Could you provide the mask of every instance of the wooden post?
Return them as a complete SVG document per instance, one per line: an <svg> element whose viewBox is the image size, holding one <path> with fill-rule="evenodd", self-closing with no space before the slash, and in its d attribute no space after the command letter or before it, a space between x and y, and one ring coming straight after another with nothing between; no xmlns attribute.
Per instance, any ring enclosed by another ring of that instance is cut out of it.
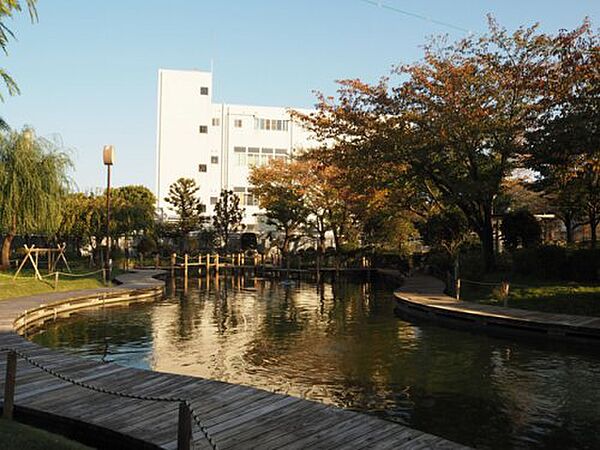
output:
<svg viewBox="0 0 600 450"><path fill-rule="evenodd" d="M241 266L245 266L245 254L243 253L240 254L241 258Z"/></svg>
<svg viewBox="0 0 600 450"><path fill-rule="evenodd" d="M205 260L206 266L206 271L207 277L210 273L210 260L211 258L209 253L207 253L206 256L206 262Z"/></svg>
<svg viewBox="0 0 600 450"><path fill-rule="evenodd" d="M177 450L190 450L191 446L192 430L192 421L191 412L188 405L184 402L180 402L179 407L178 427L177 442Z"/></svg>
<svg viewBox="0 0 600 450"><path fill-rule="evenodd" d="M54 290L57 290L58 288L59 276L59 272L57 271L53 274L55 275L54 286Z"/></svg>
<svg viewBox="0 0 600 450"><path fill-rule="evenodd" d="M103 284L106 285L107 283L106 269L104 268L102 268L102 274L103 280Z"/></svg>
<svg viewBox="0 0 600 450"><path fill-rule="evenodd" d="M219 256L218 252L215 256L215 274L218 275L219 271Z"/></svg>
<svg viewBox="0 0 600 450"><path fill-rule="evenodd" d="M155 269L158 269L160 266L160 255L157 253L156 252L155 259Z"/></svg>
<svg viewBox="0 0 600 450"><path fill-rule="evenodd" d="M201 254L199 254L198 257L198 274L200 277L201 273L202 259L202 258Z"/></svg>
<svg viewBox="0 0 600 450"><path fill-rule="evenodd" d="M461 281L461 280L462 279L458 278L457 277L455 290L456 292L456 300L460 300Z"/></svg>
<svg viewBox="0 0 600 450"><path fill-rule="evenodd" d="M501 293L503 300L503 304L506 308L510 287L510 285L508 281L503 281L502 284L501 289Z"/></svg>
<svg viewBox="0 0 600 450"><path fill-rule="evenodd" d="M3 418L11 421L13 417L14 401L15 387L16 382L17 356L15 351L11 350L7 353L6 366L6 371L4 391Z"/></svg>
<svg viewBox="0 0 600 450"><path fill-rule="evenodd" d="M184 279L187 280L188 276L188 255L186 252L184 255Z"/></svg>

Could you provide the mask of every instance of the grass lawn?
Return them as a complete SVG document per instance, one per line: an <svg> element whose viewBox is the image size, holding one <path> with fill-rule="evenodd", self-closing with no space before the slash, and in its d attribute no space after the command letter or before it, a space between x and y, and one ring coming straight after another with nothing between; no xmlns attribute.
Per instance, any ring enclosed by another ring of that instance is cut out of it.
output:
<svg viewBox="0 0 600 450"><path fill-rule="evenodd" d="M48 432L26 425L17 422L0 419L0 447L4 450L81 450L90 449L90 447L85 446L74 441L69 440L59 435L52 434Z"/></svg>
<svg viewBox="0 0 600 450"><path fill-rule="evenodd" d="M49 292L78 290L102 287L104 286L101 273L79 278L60 276L57 290L54 289L54 277L45 278L41 281L35 279L32 271L27 270L25 273L21 272L16 280L12 279L14 272L0 272L0 300L10 298L37 294ZM94 271L93 269L78 269L73 271L74 274L78 273L82 274ZM116 275L115 270L112 275ZM42 272L43 277L46 272Z"/></svg>
<svg viewBox="0 0 600 450"><path fill-rule="evenodd" d="M600 317L600 285L585 285L576 283L554 282L544 282L524 278L512 280L507 303L508 307L556 313L596 316ZM473 301L483 304L500 305L504 304L498 287L473 285L465 281L461 288L461 298L468 301ZM500 283L501 276L489 275L482 281Z"/></svg>

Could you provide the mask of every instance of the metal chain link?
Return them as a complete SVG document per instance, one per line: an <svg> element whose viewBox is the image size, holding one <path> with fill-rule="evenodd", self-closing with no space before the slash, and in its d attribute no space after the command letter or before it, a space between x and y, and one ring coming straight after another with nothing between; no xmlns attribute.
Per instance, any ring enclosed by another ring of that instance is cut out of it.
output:
<svg viewBox="0 0 600 450"><path fill-rule="evenodd" d="M46 367L34 360L28 355L16 349L3 347L0 351L12 351L26 362L52 376L79 387L101 393L120 397L148 401L185 403L189 409L194 421L210 445L213 450L218 450L216 444L213 440L208 431L199 418L193 408L190 401L184 398L172 397L163 397L125 393L108 389L102 387L96 386L71 378L52 369Z"/></svg>

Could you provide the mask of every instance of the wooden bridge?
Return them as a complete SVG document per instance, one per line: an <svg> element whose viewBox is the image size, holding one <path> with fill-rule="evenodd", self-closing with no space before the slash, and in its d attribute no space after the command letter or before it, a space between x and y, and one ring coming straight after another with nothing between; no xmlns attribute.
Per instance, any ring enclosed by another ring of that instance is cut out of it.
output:
<svg viewBox="0 0 600 450"><path fill-rule="evenodd" d="M455 449L464 447L438 437L367 415L341 409L315 402L253 388L211 380L124 367L113 363L101 363L39 346L28 341L15 332L15 327L25 334L30 326L59 318L82 308L99 308L147 300L162 292L162 282L149 277L157 271L121 275L122 287L53 294L0 301L0 372L6 371L6 349L19 351L16 366L15 418L61 431L81 441L99 447L124 448L180 448L182 432L180 414L182 399L189 405L194 419L190 432L194 448L205 449L276 449L333 448L364 449L436 448ZM0 390L7 386L2 380Z"/></svg>

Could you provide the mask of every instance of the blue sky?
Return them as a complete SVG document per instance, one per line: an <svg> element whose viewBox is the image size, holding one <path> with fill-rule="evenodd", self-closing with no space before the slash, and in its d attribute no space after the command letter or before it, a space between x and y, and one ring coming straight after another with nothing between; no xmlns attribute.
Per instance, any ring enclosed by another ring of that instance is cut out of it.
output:
<svg viewBox="0 0 600 450"><path fill-rule="evenodd" d="M422 56L421 47L428 36L447 33L454 39L465 34L461 31L370 4L364 0L161 0L39 0L39 23L31 25L25 13L9 23L19 40L10 44L8 57L3 56L0 64L16 78L23 94L7 98L0 106L0 114L15 129L29 123L43 136L59 136L65 146L71 148L75 167L73 177L79 189L85 190L105 185L105 170L101 163L101 148L106 143L115 144L117 160L113 173L115 185L142 184L154 189L156 114L156 85L158 68L209 69L214 60L214 100L220 102L282 106L311 107L314 102L313 90L334 93L336 79L353 78L374 81L396 64L413 62ZM600 0L432 0L419 2L404 0L381 0L381 4L424 16L476 33L486 30L486 13L493 13L501 24L509 28L540 22L542 30L550 32L576 27L588 15L596 29L600 26Z"/></svg>

